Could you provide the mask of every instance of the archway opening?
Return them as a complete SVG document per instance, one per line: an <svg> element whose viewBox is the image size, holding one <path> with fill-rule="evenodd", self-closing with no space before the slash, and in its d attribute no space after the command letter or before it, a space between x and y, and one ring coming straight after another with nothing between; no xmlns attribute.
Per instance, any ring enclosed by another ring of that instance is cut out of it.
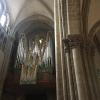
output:
<svg viewBox="0 0 100 100"><path fill-rule="evenodd" d="M13 46L11 60L9 67L8 73L6 79L4 89L4 93L2 94L6 95L6 92L10 94L8 95L13 95L15 99L16 98L24 98L24 100L29 100L29 96L30 98L30 100L31 100L34 98L38 100L41 100L38 98L41 94L41 97L43 97L43 100L49 100L49 98L53 98L51 100L55 99L56 97L56 84L55 79L56 81L55 68L55 55L54 33L53 24L49 24L53 22L47 21L49 19L41 17L43 18L41 18L38 16L36 17L35 15L35 21L33 17L32 20L28 19L25 20L20 23L15 29L15 40Z"/></svg>

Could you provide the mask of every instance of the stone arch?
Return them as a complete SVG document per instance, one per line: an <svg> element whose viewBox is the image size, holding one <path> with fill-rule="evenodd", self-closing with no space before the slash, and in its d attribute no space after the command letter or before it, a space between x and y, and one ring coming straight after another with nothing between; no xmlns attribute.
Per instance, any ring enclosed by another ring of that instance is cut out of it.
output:
<svg viewBox="0 0 100 100"><path fill-rule="evenodd" d="M98 32L99 30L100 32L100 20L98 21L97 21L91 29L88 35L88 37L92 42L94 37Z"/></svg>
<svg viewBox="0 0 100 100"><path fill-rule="evenodd" d="M50 18L43 15L35 14L37 15L33 15L23 20L15 26L15 27L12 33L16 33L14 35L14 37L17 32L17 34L21 32L19 30L23 29L21 28L25 29L26 28L22 26L26 25L27 25L27 23L33 24L34 23L39 23L47 25L53 29L54 28L54 24L52 20ZM26 26L26 27L27 27L28 26Z"/></svg>
<svg viewBox="0 0 100 100"><path fill-rule="evenodd" d="M40 24L40 28L42 25L42 28L45 27L49 29L50 27L50 31L51 29L53 33L54 29L54 25L53 21L49 18L45 16L37 14L38 15L33 15L23 20L15 26L13 33L13 37L15 38L15 42L17 42L17 44L16 49L17 49L19 39L21 38L23 32L24 33L25 33L24 30L28 30L29 27L29 30L31 25L36 25L37 23ZM54 34L52 34L52 35L54 39ZM27 25L30 24L29 26ZM27 34L27 31L26 32ZM16 52L17 52L18 51L16 51Z"/></svg>
<svg viewBox="0 0 100 100"><path fill-rule="evenodd" d="M19 39L20 40L23 33L26 34L27 34L28 31L26 30L31 30L32 29L31 26L36 27L34 28L38 28L38 26L39 26L39 30L41 26L43 28L41 29L46 28L49 30L50 28L53 32L53 21L47 17L42 15L34 15L32 16L31 16L25 19L18 24L16 26L14 30L15 35L14 33L13 35L15 36L15 42L17 42L16 45L14 43L14 50L15 48L14 52L15 51L13 55L15 55L17 58L16 54L17 56L17 51L19 43ZM33 34L32 32L33 35L35 31L32 30ZM53 59L54 63L55 65L55 61L54 61L55 57ZM51 54L54 55L54 52ZM54 51L54 47L52 50ZM36 26L37 27L34 26L35 24ZM30 31L29 35L31 33ZM54 43L54 38L53 41ZM36 24L40 24L38 25ZM16 61L16 58L15 59Z"/></svg>
<svg viewBox="0 0 100 100"><path fill-rule="evenodd" d="M91 60L92 58L91 64L93 61L93 64L92 64L94 67L95 72L94 70L95 73L94 73L98 86L99 89L100 87L99 83L100 85L100 34L99 36L100 30L100 20L96 22L91 29L88 35L88 37L90 41L93 45L93 50L92 48L93 52L90 54L92 55L90 59ZM99 92L99 91L98 90L98 92Z"/></svg>

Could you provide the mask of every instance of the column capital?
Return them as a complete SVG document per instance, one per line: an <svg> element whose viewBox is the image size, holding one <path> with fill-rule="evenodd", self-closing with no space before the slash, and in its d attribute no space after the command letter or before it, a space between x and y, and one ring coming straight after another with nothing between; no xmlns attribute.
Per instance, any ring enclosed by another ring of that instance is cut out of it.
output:
<svg viewBox="0 0 100 100"><path fill-rule="evenodd" d="M81 34L70 34L72 35L68 35L66 39L63 39L64 46L65 48L64 47L66 53L69 49L70 48L71 49L79 47L82 49L85 49L87 51L90 49L92 49L92 52L94 47L92 43L90 43L92 42L88 40L90 39L84 39Z"/></svg>
<svg viewBox="0 0 100 100"><path fill-rule="evenodd" d="M79 34L71 34L73 35L68 35L66 39L63 39L64 44L65 48L65 51L68 51L69 47L71 49L81 46L82 42L83 44L83 39L81 35Z"/></svg>

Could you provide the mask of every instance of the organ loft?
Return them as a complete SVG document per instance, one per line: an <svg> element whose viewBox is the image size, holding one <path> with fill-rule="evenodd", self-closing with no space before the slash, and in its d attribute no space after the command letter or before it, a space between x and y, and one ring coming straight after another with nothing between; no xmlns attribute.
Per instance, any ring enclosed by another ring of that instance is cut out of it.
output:
<svg viewBox="0 0 100 100"><path fill-rule="evenodd" d="M100 0L0 0L0 100L100 100L100 32L100 15L99 11L100 7Z"/></svg>

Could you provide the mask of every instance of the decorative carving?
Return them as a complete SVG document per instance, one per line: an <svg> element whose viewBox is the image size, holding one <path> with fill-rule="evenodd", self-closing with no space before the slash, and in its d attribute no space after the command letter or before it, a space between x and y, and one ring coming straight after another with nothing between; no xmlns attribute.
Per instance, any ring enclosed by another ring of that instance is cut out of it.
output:
<svg viewBox="0 0 100 100"><path fill-rule="evenodd" d="M51 34L53 33L50 32L46 33L38 33L34 35L30 34L27 35L27 37L25 33L19 42L17 56L18 62L16 66L16 67L19 66L20 68L19 64L21 64L21 72L20 83L23 84L36 84L38 77L41 73L45 73L43 72L50 73L50 75L53 71L53 56L52 51L53 47L53 43L52 39L53 39ZM39 74L38 76L36 75Z"/></svg>
<svg viewBox="0 0 100 100"><path fill-rule="evenodd" d="M89 51L90 48L91 52L94 52L94 48L93 50L94 46L89 39L85 40L83 39L82 35L78 34L71 34L73 35L69 35L68 34L67 39L63 39L63 41L65 46L64 50L65 48L65 52L66 52L70 49L76 48L79 47L82 49L86 49L84 50Z"/></svg>
<svg viewBox="0 0 100 100"><path fill-rule="evenodd" d="M81 35L77 34L73 35L68 35L66 40L65 38L63 41L65 45L65 51L68 51L69 49L70 47L70 49L75 48L81 46L82 42L83 44L83 39Z"/></svg>

